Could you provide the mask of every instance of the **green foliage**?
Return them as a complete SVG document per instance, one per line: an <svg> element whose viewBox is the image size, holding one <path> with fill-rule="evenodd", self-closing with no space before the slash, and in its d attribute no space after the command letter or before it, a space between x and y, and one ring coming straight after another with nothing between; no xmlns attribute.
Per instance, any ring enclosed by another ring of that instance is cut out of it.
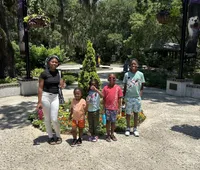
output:
<svg viewBox="0 0 200 170"><path fill-rule="evenodd" d="M143 74L144 72L145 79L146 83L145 81L145 86L154 87L156 87L164 89L166 88L166 84L168 76L167 72L166 71L156 70L142 70Z"/></svg>
<svg viewBox="0 0 200 170"><path fill-rule="evenodd" d="M17 78L12 78L8 76L9 77L7 77L4 79L0 79L0 84L11 83L16 83L17 82Z"/></svg>
<svg viewBox="0 0 200 170"><path fill-rule="evenodd" d="M14 55L15 65L15 69L17 76L22 76L25 69L26 63L25 64L25 59L21 57L20 52L19 45L15 43L17 42L13 41L12 42L12 46L14 50Z"/></svg>
<svg viewBox="0 0 200 170"><path fill-rule="evenodd" d="M88 40L87 47L87 52L85 58L83 62L83 66L82 70L79 75L78 82L79 87L81 87L82 88L84 93L83 96L84 97L86 97L88 90L89 85L88 85L90 80L93 79L97 79L100 85L100 79L96 71L95 53L95 50L94 50L91 42L89 41Z"/></svg>
<svg viewBox="0 0 200 170"><path fill-rule="evenodd" d="M41 68L44 67L45 63L44 63L46 58L51 55L55 54L55 55L59 56L59 57L62 62L64 54L62 48L61 50L59 46L57 46L53 48L48 48L50 49L45 48L42 44L41 46L32 45L30 49L30 55L31 59L30 57L31 63L31 69L37 68Z"/></svg>
<svg viewBox="0 0 200 170"><path fill-rule="evenodd" d="M72 75L64 75L63 78L64 81L65 79L66 85L70 85L74 83L76 80L77 82L77 77L76 77Z"/></svg>
<svg viewBox="0 0 200 170"><path fill-rule="evenodd" d="M196 84L200 84L200 73L195 73L193 77L193 83Z"/></svg>
<svg viewBox="0 0 200 170"><path fill-rule="evenodd" d="M35 69L31 71L31 77L34 77L39 78L40 74L45 70L41 68L35 68Z"/></svg>

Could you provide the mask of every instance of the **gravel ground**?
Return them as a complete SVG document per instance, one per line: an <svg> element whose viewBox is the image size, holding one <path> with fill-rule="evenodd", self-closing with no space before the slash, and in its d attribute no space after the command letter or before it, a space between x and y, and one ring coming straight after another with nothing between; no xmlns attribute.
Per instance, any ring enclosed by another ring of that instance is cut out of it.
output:
<svg viewBox="0 0 200 170"><path fill-rule="evenodd" d="M142 102L144 113L148 118L139 126L140 137L136 139L133 135L125 138L124 134L115 134L119 141L107 143L103 137L96 143L92 143L84 140L82 146L78 146L73 148L69 145L72 139L71 135L62 135L63 143L59 145L50 146L47 142L47 134L33 127L27 119L28 113L35 109L37 100L37 96L26 97L20 96L16 96L0 98L0 170L49 170L75 170L79 169L88 170L170 170L200 170L200 128L199 124L200 120L200 100L189 98L182 98L167 95L163 90L151 88L145 88ZM73 97L73 86L67 88L63 91L65 99ZM107 75L103 74L100 77L106 82Z"/></svg>

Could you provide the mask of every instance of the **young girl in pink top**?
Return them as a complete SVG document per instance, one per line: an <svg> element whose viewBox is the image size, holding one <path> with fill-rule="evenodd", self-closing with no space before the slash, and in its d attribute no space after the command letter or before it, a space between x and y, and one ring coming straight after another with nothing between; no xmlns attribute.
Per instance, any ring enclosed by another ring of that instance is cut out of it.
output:
<svg viewBox="0 0 200 170"><path fill-rule="evenodd" d="M105 86L102 91L103 95L103 100L106 117L106 129L107 133L106 140L107 142L111 142L111 138L113 141L117 141L117 139L114 135L115 125L117 114L119 114L120 113L121 99L123 96L122 90L121 87L115 84L116 78L117 77L113 74L110 74L108 77L108 81L109 81L108 85Z"/></svg>
<svg viewBox="0 0 200 170"><path fill-rule="evenodd" d="M71 106L69 119L72 120L72 132L71 130L73 137L73 142L72 142L71 146L80 145L82 144L82 140L83 130L85 126L85 114L87 109L86 106L86 102L82 97L82 89L77 87L77 88L74 89L74 99L72 101ZM79 130L79 137L77 140L77 127Z"/></svg>

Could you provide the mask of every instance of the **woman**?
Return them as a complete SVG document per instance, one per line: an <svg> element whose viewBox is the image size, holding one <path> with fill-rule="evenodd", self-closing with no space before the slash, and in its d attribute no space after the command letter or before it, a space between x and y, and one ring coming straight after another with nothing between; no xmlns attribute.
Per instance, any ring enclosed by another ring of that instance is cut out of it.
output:
<svg viewBox="0 0 200 170"><path fill-rule="evenodd" d="M38 96L38 100L37 109L42 109L44 114L44 118L46 130L49 138L48 143L52 145L62 143L62 139L60 135L60 126L58 121L59 101L58 95L59 91L59 86L64 89L65 83L61 79L58 71L57 68L59 64L59 59L57 56L53 55L48 58L47 62L47 66L45 70L41 74L39 78ZM56 138L53 137L51 121L56 134Z"/></svg>

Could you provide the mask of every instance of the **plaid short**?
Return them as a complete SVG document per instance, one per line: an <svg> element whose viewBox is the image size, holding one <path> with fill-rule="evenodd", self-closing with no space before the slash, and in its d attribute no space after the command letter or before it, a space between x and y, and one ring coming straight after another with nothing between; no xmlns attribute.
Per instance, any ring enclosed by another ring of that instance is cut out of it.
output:
<svg viewBox="0 0 200 170"><path fill-rule="evenodd" d="M116 119L118 111L116 110L109 110L107 109L105 110L106 118L107 121L116 122Z"/></svg>
<svg viewBox="0 0 200 170"><path fill-rule="evenodd" d="M126 98L125 102L126 100L126 114L131 115L133 113L139 113L141 110L141 99L139 98Z"/></svg>

